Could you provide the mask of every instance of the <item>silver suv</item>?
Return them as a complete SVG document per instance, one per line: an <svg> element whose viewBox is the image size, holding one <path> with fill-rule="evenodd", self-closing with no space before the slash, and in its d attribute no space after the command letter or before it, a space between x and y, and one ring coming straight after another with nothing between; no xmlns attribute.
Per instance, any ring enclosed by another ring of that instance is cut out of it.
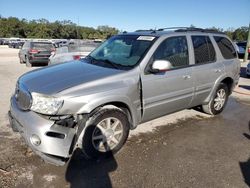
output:
<svg viewBox="0 0 250 188"><path fill-rule="evenodd" d="M10 123L14 131L19 131L33 151L50 163L61 165L70 157L75 149L79 148L87 158L95 158L117 152L125 142L131 129L135 129L138 124L187 108L200 107L206 113L214 115L222 112L233 89L238 82L240 69L240 65L235 48L230 40L225 34L207 30L192 28L184 28L172 30L162 29L119 34L110 38L84 59L79 61L64 63L37 70L24 74L18 79L15 92L11 99L11 105L9 115Z"/></svg>

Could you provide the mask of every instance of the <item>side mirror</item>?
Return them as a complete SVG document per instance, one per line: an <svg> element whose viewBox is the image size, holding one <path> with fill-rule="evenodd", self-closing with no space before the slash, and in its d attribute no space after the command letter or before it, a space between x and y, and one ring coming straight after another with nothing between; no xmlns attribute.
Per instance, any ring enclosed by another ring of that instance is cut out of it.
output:
<svg viewBox="0 0 250 188"><path fill-rule="evenodd" d="M157 60L153 62L152 67L150 71L151 73L155 73L164 72L174 67L172 65L169 61L165 60Z"/></svg>

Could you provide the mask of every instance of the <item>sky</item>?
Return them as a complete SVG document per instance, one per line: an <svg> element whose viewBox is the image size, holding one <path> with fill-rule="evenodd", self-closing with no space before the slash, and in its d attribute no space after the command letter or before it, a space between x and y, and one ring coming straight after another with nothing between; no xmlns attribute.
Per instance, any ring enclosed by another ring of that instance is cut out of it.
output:
<svg viewBox="0 0 250 188"><path fill-rule="evenodd" d="M190 26L191 24L197 27L206 28L214 26L225 29L232 28L237 28L243 26L248 26L250 21L250 0L132 0L121 1L119 0L69 0L65 1L61 0L42 0L38 1L30 0L0 0L0 15L3 17L13 17L24 18L28 20L44 18L50 21L63 20L70 20L82 26L94 27L95 28L100 25L108 25L117 28L122 31L133 31L139 29L149 29L179 26Z"/></svg>

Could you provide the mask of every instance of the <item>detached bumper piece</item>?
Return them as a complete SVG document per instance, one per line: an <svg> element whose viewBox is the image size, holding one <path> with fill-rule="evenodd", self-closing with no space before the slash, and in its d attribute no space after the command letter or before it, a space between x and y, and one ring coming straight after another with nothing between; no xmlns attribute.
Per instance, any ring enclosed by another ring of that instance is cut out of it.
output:
<svg viewBox="0 0 250 188"><path fill-rule="evenodd" d="M47 119L40 115L34 112L30 111L23 111L18 108L16 102L13 97L11 100L11 107L9 113L9 118L10 124L14 132L19 132L25 140L27 145L38 155L44 160L49 163L56 165L64 165L67 160L70 156L72 151L72 145L75 134L75 128L66 127L56 124L55 121Z"/></svg>

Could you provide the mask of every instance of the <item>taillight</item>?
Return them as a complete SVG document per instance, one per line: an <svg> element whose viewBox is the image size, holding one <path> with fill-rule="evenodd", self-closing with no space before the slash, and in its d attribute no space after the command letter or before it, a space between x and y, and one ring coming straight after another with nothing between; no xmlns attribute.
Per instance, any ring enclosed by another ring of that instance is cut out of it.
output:
<svg viewBox="0 0 250 188"><path fill-rule="evenodd" d="M79 55L74 55L73 58L75 60L80 60L81 56Z"/></svg>
<svg viewBox="0 0 250 188"><path fill-rule="evenodd" d="M38 53L39 51L34 49L30 49L29 52L29 53L34 54Z"/></svg>
<svg viewBox="0 0 250 188"><path fill-rule="evenodd" d="M53 48L51 50L51 54L52 56L55 55L56 50Z"/></svg>
<svg viewBox="0 0 250 188"><path fill-rule="evenodd" d="M250 46L248 49L248 53L250 53Z"/></svg>

